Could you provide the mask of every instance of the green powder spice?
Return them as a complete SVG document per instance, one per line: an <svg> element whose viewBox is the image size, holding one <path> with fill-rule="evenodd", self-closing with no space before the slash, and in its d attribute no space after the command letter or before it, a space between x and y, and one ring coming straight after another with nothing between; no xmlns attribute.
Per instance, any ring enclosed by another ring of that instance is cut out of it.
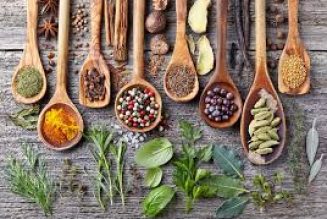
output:
<svg viewBox="0 0 327 219"><path fill-rule="evenodd" d="M41 91L43 87L43 79L41 73L37 69L33 67L28 66L21 69L20 69L17 75L15 80L17 93L26 98L30 98L35 96L39 94Z"/></svg>

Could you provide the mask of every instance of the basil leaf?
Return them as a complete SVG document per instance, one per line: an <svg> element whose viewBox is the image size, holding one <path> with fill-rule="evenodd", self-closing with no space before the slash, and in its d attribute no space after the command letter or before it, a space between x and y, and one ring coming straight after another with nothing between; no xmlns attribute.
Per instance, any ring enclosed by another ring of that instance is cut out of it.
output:
<svg viewBox="0 0 327 219"><path fill-rule="evenodd" d="M142 206L143 204L143 213L148 217L154 217L160 213L170 202L174 196L175 195L175 191L170 187L165 185L163 185L151 191L148 195L143 201Z"/></svg>
<svg viewBox="0 0 327 219"><path fill-rule="evenodd" d="M145 177L145 186L152 188L157 187L160 183L162 179L162 174L163 176L162 170L158 167L156 168L148 169L146 174Z"/></svg>
<svg viewBox="0 0 327 219"><path fill-rule="evenodd" d="M247 197L233 197L224 202L217 210L216 213L216 217L219 219L228 219L233 218L241 214L244 210L249 200Z"/></svg>
<svg viewBox="0 0 327 219"><path fill-rule="evenodd" d="M232 150L219 146L215 146L213 149L213 157L215 162L223 171L226 175L231 176L235 176L244 179L242 171L243 171L243 165L242 161L238 158L237 153Z"/></svg>
<svg viewBox="0 0 327 219"><path fill-rule="evenodd" d="M148 168L155 168L167 163L172 157L173 155L173 151L171 142L166 138L156 138L146 143L136 152L135 161L138 165Z"/></svg>
<svg viewBox="0 0 327 219"><path fill-rule="evenodd" d="M322 154L319 160L315 161L315 162L312 166L311 170L310 171L309 180L309 184L314 180L320 171L322 166L322 162L324 155Z"/></svg>
<svg viewBox="0 0 327 219"><path fill-rule="evenodd" d="M223 175L221 176L211 176L201 181L201 184L207 185L211 187L213 187L217 189L217 195L222 198L229 198L237 196L244 193L248 192L244 187L241 180L230 177Z"/></svg>
<svg viewBox="0 0 327 219"><path fill-rule="evenodd" d="M317 151L319 144L319 135L316 129L316 119L314 119L312 126L312 127L309 131L306 138L306 148L307 156L311 167L314 162L314 161Z"/></svg>

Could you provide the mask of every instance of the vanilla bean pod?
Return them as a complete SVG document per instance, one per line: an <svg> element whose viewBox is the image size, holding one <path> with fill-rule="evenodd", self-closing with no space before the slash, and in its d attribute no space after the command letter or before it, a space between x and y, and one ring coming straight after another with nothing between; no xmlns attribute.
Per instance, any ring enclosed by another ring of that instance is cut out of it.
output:
<svg viewBox="0 0 327 219"><path fill-rule="evenodd" d="M127 56L127 40L128 20L128 0L116 0L115 28L114 47L114 59L117 61L126 61L128 57Z"/></svg>

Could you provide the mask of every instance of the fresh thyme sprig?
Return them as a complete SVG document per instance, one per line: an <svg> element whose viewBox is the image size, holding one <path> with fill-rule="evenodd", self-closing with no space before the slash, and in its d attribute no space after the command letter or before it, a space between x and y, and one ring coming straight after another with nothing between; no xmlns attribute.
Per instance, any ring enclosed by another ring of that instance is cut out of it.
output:
<svg viewBox="0 0 327 219"><path fill-rule="evenodd" d="M52 215L52 207L55 191L55 185L48 175L46 170L44 161L39 158L39 154L34 151L28 144L22 144L24 155L28 161L22 162L13 157L10 158L7 164L6 173L6 177L10 185L11 191L38 204L43 210L46 215Z"/></svg>

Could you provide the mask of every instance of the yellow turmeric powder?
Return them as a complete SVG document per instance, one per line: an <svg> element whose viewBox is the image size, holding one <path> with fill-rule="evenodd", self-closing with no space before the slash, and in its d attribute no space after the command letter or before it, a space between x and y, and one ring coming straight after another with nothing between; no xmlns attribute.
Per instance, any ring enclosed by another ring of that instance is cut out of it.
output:
<svg viewBox="0 0 327 219"><path fill-rule="evenodd" d="M44 121L43 126L43 132L46 139L49 143L55 146L59 146L64 144L72 140L77 136L79 131L79 127L77 123L77 120L74 114L71 109L68 109L61 107L57 108L53 108L49 110L46 112Z"/></svg>

